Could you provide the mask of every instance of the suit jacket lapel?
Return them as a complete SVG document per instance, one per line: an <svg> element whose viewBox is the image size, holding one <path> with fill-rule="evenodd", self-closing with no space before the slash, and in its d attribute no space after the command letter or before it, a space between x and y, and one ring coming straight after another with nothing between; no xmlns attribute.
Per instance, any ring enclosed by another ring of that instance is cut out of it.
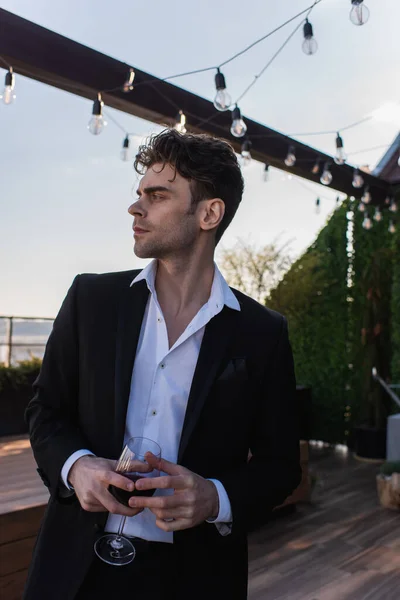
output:
<svg viewBox="0 0 400 600"><path fill-rule="evenodd" d="M148 298L149 291L145 280L140 280L124 292L122 298L119 312L117 333L115 375L115 434L114 436L115 444L114 452L117 459L122 449L127 409L129 398L132 373L143 318Z"/></svg>
<svg viewBox="0 0 400 600"><path fill-rule="evenodd" d="M235 330L235 321L240 313L225 306L223 310L208 323L206 327L190 391L180 443L178 455L178 463L182 462L181 461L191 435L195 427L208 394L217 374L218 370L225 355L232 337Z"/></svg>

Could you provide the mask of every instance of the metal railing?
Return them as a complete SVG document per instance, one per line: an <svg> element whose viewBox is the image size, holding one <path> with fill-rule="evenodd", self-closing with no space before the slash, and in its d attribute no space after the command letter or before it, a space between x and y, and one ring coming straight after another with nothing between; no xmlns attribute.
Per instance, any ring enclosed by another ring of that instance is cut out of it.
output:
<svg viewBox="0 0 400 600"><path fill-rule="evenodd" d="M35 355L41 357L43 354L51 328L50 324L53 324L54 318L38 317L28 317L0 316L0 363L10 366L15 363L21 360L28 359Z"/></svg>
<svg viewBox="0 0 400 600"><path fill-rule="evenodd" d="M376 368L374 366L372 370L372 375L374 379L378 381L392 399L397 405L400 409L400 399L393 390L395 388L400 388L400 385L395 384L391 385L388 385L379 375Z"/></svg>

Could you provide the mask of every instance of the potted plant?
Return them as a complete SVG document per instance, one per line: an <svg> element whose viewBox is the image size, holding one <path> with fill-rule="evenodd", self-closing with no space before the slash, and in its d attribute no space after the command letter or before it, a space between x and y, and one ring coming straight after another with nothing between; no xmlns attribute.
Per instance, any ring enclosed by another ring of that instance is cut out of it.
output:
<svg viewBox="0 0 400 600"><path fill-rule="evenodd" d="M363 275L362 290L364 297L364 303L362 315L361 342L361 356L359 362L359 367L361 374L361 409L360 422L354 429L354 448L356 456L360 458L384 460L386 456L386 434L387 418L391 411L391 400L379 383L372 375L374 367L385 382L389 377L390 353L390 312L388 308L388 300L386 291L390 286L391 268L391 253L389 249L383 248L373 255L370 262Z"/></svg>
<svg viewBox="0 0 400 600"><path fill-rule="evenodd" d="M400 461L394 461L392 462L385 462L381 467L380 472L377 476L377 489L380 502L383 507L393 510L400 510Z"/></svg>

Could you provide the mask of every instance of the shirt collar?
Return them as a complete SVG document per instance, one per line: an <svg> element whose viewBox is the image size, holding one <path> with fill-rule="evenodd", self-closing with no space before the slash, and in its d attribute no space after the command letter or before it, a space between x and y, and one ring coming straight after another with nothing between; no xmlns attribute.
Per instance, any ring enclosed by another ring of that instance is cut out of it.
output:
<svg viewBox="0 0 400 600"><path fill-rule="evenodd" d="M222 275L215 262L215 268L214 277L210 297L207 303L221 309L222 305L225 305L234 310L240 311L241 310L239 302ZM134 279L130 285L132 285L142 280L146 281L149 291L155 296L155 280L157 264L157 260L153 259Z"/></svg>

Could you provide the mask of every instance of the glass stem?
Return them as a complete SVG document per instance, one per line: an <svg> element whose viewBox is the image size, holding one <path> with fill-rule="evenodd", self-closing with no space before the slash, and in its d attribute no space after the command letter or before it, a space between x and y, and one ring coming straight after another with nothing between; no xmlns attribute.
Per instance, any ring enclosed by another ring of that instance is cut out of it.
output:
<svg viewBox="0 0 400 600"><path fill-rule="evenodd" d="M119 541L121 538L124 527L126 520L126 516L123 516L120 523L116 539Z"/></svg>

